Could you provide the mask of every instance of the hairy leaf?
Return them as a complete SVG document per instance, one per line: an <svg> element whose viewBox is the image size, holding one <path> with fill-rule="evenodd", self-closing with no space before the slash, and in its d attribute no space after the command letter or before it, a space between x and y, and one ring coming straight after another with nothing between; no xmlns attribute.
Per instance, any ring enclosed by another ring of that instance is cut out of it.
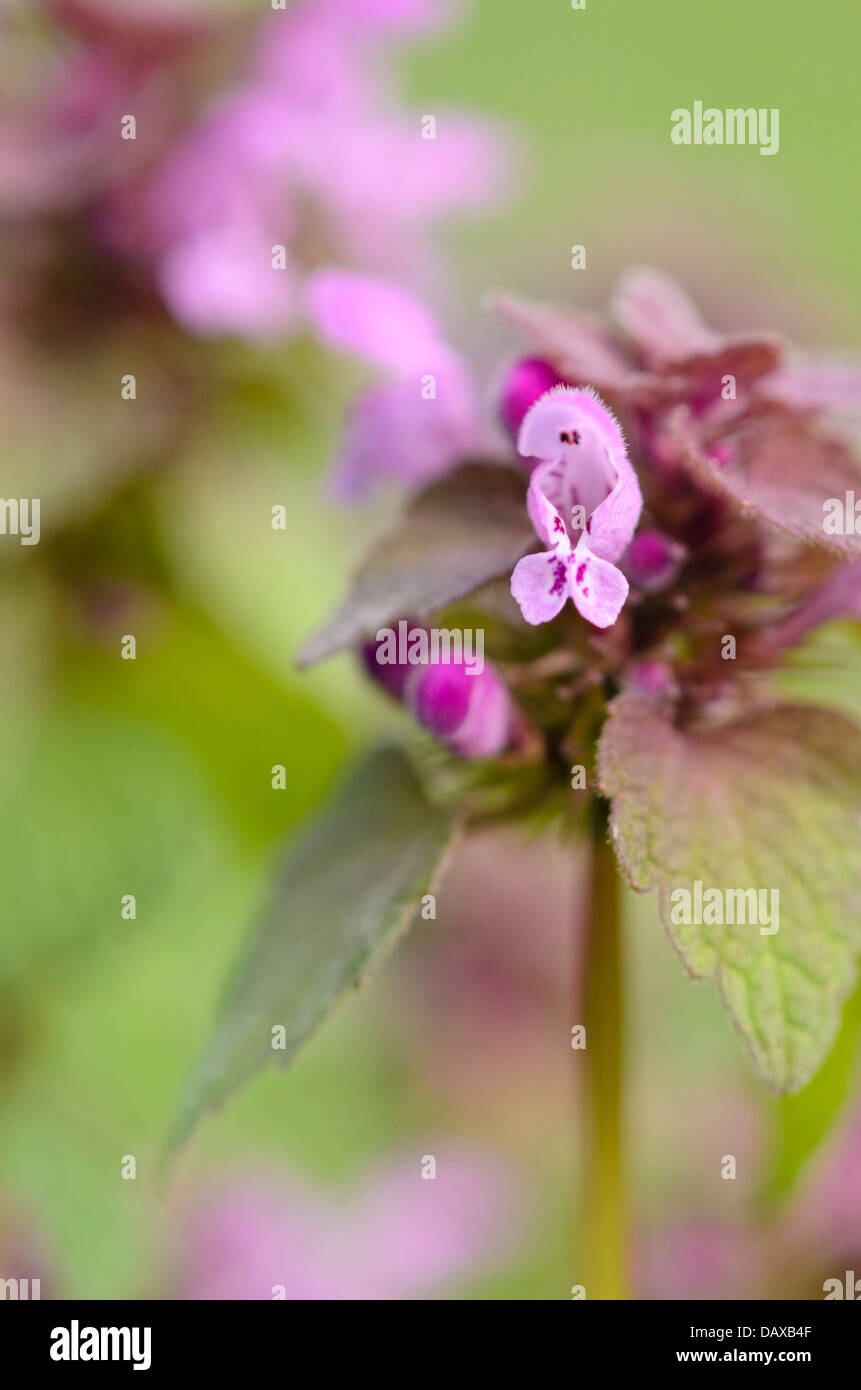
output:
<svg viewBox="0 0 861 1390"><path fill-rule="evenodd" d="M598 747L600 788L612 799L611 830L618 856L635 889L658 887L662 916L674 946L692 975L713 978L761 1079L775 1090L791 1092L803 1086L820 1066L837 1032L841 1002L854 986L861 929L861 731L853 721L828 710L787 705L756 713L733 725L695 733L676 730L642 697L627 694L614 701ZM722 925L675 922L684 903L673 892L687 889L695 917L695 882L707 889L730 890L778 890L779 930L763 935L760 925L730 925L725 906Z"/></svg>
<svg viewBox="0 0 861 1390"><path fill-rule="evenodd" d="M824 435L817 424L808 425L779 412L768 412L740 427L729 439L734 454L731 461L719 467L694 447L689 448L687 463L699 481L728 497L742 509L751 511L771 526L848 555L861 551L861 537L847 524L845 534L829 534L823 529L826 516L824 505L829 499L837 499L844 505L847 494L861 496L861 467L851 448L839 438Z"/></svg>
<svg viewBox="0 0 861 1390"><path fill-rule="evenodd" d="M413 773L401 754L385 749L369 756L355 771L321 815L290 850L268 907L252 935L225 998L212 1036L191 1087L175 1133L177 1143L185 1137L202 1112L219 1104L268 1062L288 1063L346 988L357 986L383 951L391 946L412 918L431 885L452 835L452 819L424 801ZM285 1029L284 1047L273 1047L273 1028Z"/></svg>
<svg viewBox="0 0 861 1390"><path fill-rule="evenodd" d="M526 510L526 478L512 469L492 464L469 464L424 491L412 503L391 532L378 542L356 575L351 595L327 625L307 642L299 657L299 665L306 666L373 636L378 629L404 616L421 619L511 569L535 537Z"/></svg>

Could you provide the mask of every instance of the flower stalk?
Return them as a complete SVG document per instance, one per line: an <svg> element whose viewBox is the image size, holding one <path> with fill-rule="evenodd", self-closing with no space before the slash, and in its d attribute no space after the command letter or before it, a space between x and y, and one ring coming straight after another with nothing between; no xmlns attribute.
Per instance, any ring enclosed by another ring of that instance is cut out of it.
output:
<svg viewBox="0 0 861 1390"><path fill-rule="evenodd" d="M583 1281L588 1299L623 1300L629 1296L627 1274L627 1207L623 1150L623 1074L624 1066L623 991L623 966L621 932L621 888L618 867L609 841L605 803L599 803L594 820L593 837L590 934L586 950L584 981L586 1038L582 1176L580 1200L580 1228L585 1274Z"/></svg>

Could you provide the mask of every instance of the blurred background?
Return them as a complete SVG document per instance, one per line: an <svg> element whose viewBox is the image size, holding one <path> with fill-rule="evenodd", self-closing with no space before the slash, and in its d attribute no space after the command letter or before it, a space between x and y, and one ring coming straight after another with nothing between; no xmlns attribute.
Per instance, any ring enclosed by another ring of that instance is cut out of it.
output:
<svg viewBox="0 0 861 1390"><path fill-rule="evenodd" d="M454 863L434 921L420 922L385 971L327 1022L288 1073L268 1073L200 1128L163 1191L154 1172L172 1113L283 838L322 800L353 753L399 719L346 656L301 677L293 668L297 646L339 598L355 559L398 499L352 512L331 500L328 478L342 409L368 375L315 343L290 311L273 320L267 300L254 324L209 321L175 278L189 207L207 221L218 201L205 179L169 202L170 159L215 100L264 69L274 15L264 1L14 4L0 4L0 428L4 496L41 498L40 544L0 535L0 794L0 1277L41 1277L43 1298L269 1297L275 1283L293 1297L566 1299L578 1278L573 1195L579 1149L567 1003L580 926L580 865L562 847L487 833ZM499 174L479 189L467 175L426 210L368 201L368 226L351 240L362 199L327 200L319 170L303 170L308 195L284 236L296 270L333 258L406 277L428 292L451 340L471 356L490 396L502 349L515 347L481 305L487 290L504 287L599 308L625 265L650 261L677 275L719 327L772 327L803 344L857 353L860 294L857 70L861 12L836 0L691 5L682 0L592 0L579 12L565 0L475 0L439 29L413 4L414 22L373 28L386 6L354 3L374 47L360 73L372 95L352 93L335 42L304 50L301 109L349 126L384 87L387 121L453 110L480 121ZM822 1297L822 1280L861 1266L861 1097L850 1017L826 1076L806 1098L780 1103L759 1090L713 992L686 979L646 898L627 908L630 1079L629 1120L635 1292L642 1297ZM780 109L780 153L671 145L669 112L695 102ZM856 637L831 628L794 679L798 690L861 712ZM440 1164L442 1218L427 1228L416 1171L428 1154ZM280 157L290 112L271 111L260 169ZM139 115L133 162L118 144L120 116ZM200 273L219 288L222 263L208 245ZM367 139L379 183L388 146ZM214 159L211 187L229 183L231 164ZM572 245L586 247L586 269L571 270ZM835 1095L842 1106L827 1133L822 1116ZM287 767L286 788L272 790L272 765ZM121 659L124 635L136 636L136 660ZM734 1182L720 1176L725 1154L738 1160ZM272 507L286 507L286 529L271 528Z"/></svg>

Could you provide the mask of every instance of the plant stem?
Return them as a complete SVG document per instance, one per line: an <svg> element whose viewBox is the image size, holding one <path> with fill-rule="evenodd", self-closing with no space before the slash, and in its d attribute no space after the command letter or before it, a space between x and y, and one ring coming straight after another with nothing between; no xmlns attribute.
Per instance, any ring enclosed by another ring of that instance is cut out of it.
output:
<svg viewBox="0 0 861 1390"><path fill-rule="evenodd" d="M608 839L606 815L602 805L594 823L593 844L590 936L586 951L584 983L586 1031L584 1117L585 1156L583 1166L581 1202L581 1225L585 1262L585 1286L587 1299L622 1300L628 1298L625 1177L622 1150L623 1101L623 995L620 874Z"/></svg>

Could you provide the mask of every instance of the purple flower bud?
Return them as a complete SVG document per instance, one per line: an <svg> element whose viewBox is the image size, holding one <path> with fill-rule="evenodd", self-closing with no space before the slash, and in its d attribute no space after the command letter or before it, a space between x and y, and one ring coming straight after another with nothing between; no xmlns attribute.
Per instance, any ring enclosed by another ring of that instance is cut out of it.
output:
<svg viewBox="0 0 861 1390"><path fill-rule="evenodd" d="M420 670L409 686L408 700L420 724L449 746L453 752L467 759L489 757L499 754L514 741L518 726L517 712L507 688L491 665L473 675L463 664L434 664Z"/></svg>
<svg viewBox="0 0 861 1390"><path fill-rule="evenodd" d="M421 725L442 740L454 738L466 719L472 698L474 681L482 679L477 676L470 677L464 667L450 664L437 664L423 668L410 683L408 699L413 712Z"/></svg>
<svg viewBox="0 0 861 1390"><path fill-rule="evenodd" d="M543 359L521 359L509 370L502 385L499 403L499 412L503 424L512 436L516 438L523 418L534 403L561 380L556 369Z"/></svg>
<svg viewBox="0 0 861 1390"><path fill-rule="evenodd" d="M433 653L432 646L425 641L430 635L422 625L401 622L396 645L393 634L366 645L362 652L366 669L393 697L410 708L421 725L459 756L470 759L494 756L509 748L518 738L522 725L521 717L504 683L494 668L482 659L480 663ZM394 645L397 649L395 661L390 659Z"/></svg>
<svg viewBox="0 0 861 1390"><path fill-rule="evenodd" d="M624 565L625 570L632 583L645 590L657 590L667 587L676 576L684 552L682 547L658 531L645 529L637 534L630 545Z"/></svg>

